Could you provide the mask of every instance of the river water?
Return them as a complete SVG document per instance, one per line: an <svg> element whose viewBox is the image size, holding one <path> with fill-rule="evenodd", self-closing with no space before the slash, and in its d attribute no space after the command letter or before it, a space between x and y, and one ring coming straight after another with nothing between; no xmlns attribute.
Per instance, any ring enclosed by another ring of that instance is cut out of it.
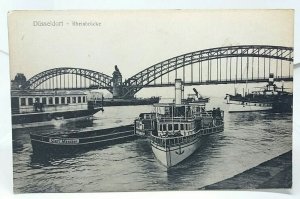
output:
<svg viewBox="0 0 300 199"><path fill-rule="evenodd" d="M94 121L76 122L67 122L61 121L45 126L36 126L20 129L13 129L13 155L14 189L16 193L25 192L90 192L113 191L176 190L195 190L207 185L226 179L292 149L292 114L277 114L265 112L239 113L226 113L227 108L222 99L212 98L207 107L220 106L225 112L225 127L224 132L204 138L202 145L194 154L181 163L168 170L157 161L152 153L149 141L144 137L136 140L78 154L57 158L50 158L36 157L32 152L29 133L34 132L42 133L64 129L97 129L129 124L142 112L148 112L153 110L152 106L106 107L104 112L98 112L94 117Z"/></svg>

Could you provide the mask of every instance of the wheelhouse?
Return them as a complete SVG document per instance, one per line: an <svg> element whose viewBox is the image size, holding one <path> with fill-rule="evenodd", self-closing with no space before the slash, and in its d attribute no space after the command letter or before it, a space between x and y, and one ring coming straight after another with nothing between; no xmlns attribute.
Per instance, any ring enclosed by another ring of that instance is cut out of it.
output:
<svg viewBox="0 0 300 199"><path fill-rule="evenodd" d="M194 133L196 128L195 123L195 119L200 118L202 114L206 113L205 110L205 104L201 104L197 103L193 104L192 103L188 104L175 104L156 104L154 105L157 121L157 136L163 137L166 136L173 136L171 135L177 136L179 135L186 136Z"/></svg>

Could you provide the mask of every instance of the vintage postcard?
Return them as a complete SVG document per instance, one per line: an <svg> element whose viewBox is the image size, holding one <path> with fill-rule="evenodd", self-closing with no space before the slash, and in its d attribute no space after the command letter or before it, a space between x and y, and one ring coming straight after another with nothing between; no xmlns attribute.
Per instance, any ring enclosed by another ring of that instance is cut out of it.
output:
<svg viewBox="0 0 300 199"><path fill-rule="evenodd" d="M11 91L12 132L13 146L13 177L15 193L68 192L97 192L238 189L292 188L292 131L294 47L293 42L294 10L121 10L115 11L13 11L8 14Z"/></svg>

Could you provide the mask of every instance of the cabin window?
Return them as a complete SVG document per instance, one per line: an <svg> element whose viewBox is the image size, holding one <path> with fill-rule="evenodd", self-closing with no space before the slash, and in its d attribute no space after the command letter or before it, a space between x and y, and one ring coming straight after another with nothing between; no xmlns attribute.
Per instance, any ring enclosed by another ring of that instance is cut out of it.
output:
<svg viewBox="0 0 300 199"><path fill-rule="evenodd" d="M43 96L42 101L43 104L47 104L47 100L45 96L44 98Z"/></svg>
<svg viewBox="0 0 300 199"><path fill-rule="evenodd" d="M67 104L71 103L71 98L69 97L67 97Z"/></svg>
<svg viewBox="0 0 300 199"><path fill-rule="evenodd" d="M61 97L61 104L65 104L65 97Z"/></svg>
<svg viewBox="0 0 300 199"><path fill-rule="evenodd" d="M162 131L162 124L159 125L159 130Z"/></svg>
<svg viewBox="0 0 300 199"><path fill-rule="evenodd" d="M55 97L55 104L59 104L59 97Z"/></svg>
<svg viewBox="0 0 300 199"><path fill-rule="evenodd" d="M174 124L174 130L179 130L179 125L178 124Z"/></svg>
<svg viewBox="0 0 300 199"><path fill-rule="evenodd" d="M84 95L83 97L83 103L87 102L86 101L86 97Z"/></svg>
<svg viewBox="0 0 300 199"><path fill-rule="evenodd" d="M28 98L28 105L33 105L33 98Z"/></svg>
<svg viewBox="0 0 300 199"><path fill-rule="evenodd" d="M53 102L53 98L52 97L48 97L50 98L47 100L49 100L49 104L51 104L52 106Z"/></svg>
<svg viewBox="0 0 300 199"><path fill-rule="evenodd" d="M168 130L171 131L172 131L172 124L168 124Z"/></svg>
<svg viewBox="0 0 300 199"><path fill-rule="evenodd" d="M38 103L40 102L40 98L35 98L35 102Z"/></svg>
<svg viewBox="0 0 300 199"><path fill-rule="evenodd" d="M189 130L189 127L187 123L185 129L188 130Z"/></svg>
<svg viewBox="0 0 300 199"><path fill-rule="evenodd" d="M180 124L180 130L184 130L184 124Z"/></svg>
<svg viewBox="0 0 300 199"><path fill-rule="evenodd" d="M163 131L164 131L168 130L166 128L166 124L163 124Z"/></svg>
<svg viewBox="0 0 300 199"><path fill-rule="evenodd" d="M21 106L26 106L26 98L21 98Z"/></svg>
<svg viewBox="0 0 300 199"><path fill-rule="evenodd" d="M72 97L72 103L76 103L76 97Z"/></svg>
<svg viewBox="0 0 300 199"><path fill-rule="evenodd" d="M78 99L78 103L81 103L81 97L79 95Z"/></svg>

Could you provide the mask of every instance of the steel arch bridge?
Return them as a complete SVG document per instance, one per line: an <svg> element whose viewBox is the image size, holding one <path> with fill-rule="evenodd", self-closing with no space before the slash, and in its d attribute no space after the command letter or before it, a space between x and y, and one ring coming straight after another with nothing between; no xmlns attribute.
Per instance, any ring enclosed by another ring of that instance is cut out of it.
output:
<svg viewBox="0 0 300 199"><path fill-rule="evenodd" d="M238 46L230 46L200 50L176 56L153 65L139 72L126 80L122 84L122 78L118 83L114 85L114 78L105 74L95 71L78 68L55 68L41 72L28 80L21 88L24 89L72 89L106 89L111 92L117 90L120 98L130 98L143 88L148 87L158 87L173 86L175 78L181 78L185 85L231 84L238 83L264 82L268 81L269 74L273 73L277 81L283 80L288 81L292 81L293 57L293 47L262 45L240 45ZM117 85L118 89L112 88Z"/></svg>
<svg viewBox="0 0 300 199"><path fill-rule="evenodd" d="M105 88L112 92L111 87L111 83L112 77L102 73L96 71L78 68L62 67L64 68L55 68L41 72L29 79L21 88L24 89L35 89L39 86L46 82L48 83L47 88L52 89L60 87L62 89L71 89L86 88L87 83L86 80L89 79L89 87L94 84L94 88ZM71 78L65 78L66 75L71 75ZM52 81L48 80L52 79Z"/></svg>
<svg viewBox="0 0 300 199"><path fill-rule="evenodd" d="M293 47L262 45L240 45L206 49L180 55L163 61L149 67L136 74L125 81L123 89L124 97L132 96L144 87L153 87L173 85L175 83L169 81L169 75L168 77L168 83L163 83L162 78L163 76L175 71L175 78L178 78L178 70L182 68L182 77L184 84L188 85L199 84L221 84L234 83L257 82L267 81L269 73L273 72L277 80L292 80L291 69L291 62L293 62ZM285 69L285 76L283 73L283 65L282 61L289 61L288 73ZM193 65L193 64L199 63L198 68L198 77L195 81L194 76L195 71ZM188 65L190 68L190 81L186 81L186 71L185 71ZM161 78L161 82L157 84L156 80ZM271 59L276 61L275 66ZM217 63L212 64L213 59ZM206 66L204 66L203 62L207 62ZM246 69L242 66L246 63ZM257 58L256 64L254 58ZM202 77L206 74L206 78ZM234 61L233 58L237 58Z"/></svg>

